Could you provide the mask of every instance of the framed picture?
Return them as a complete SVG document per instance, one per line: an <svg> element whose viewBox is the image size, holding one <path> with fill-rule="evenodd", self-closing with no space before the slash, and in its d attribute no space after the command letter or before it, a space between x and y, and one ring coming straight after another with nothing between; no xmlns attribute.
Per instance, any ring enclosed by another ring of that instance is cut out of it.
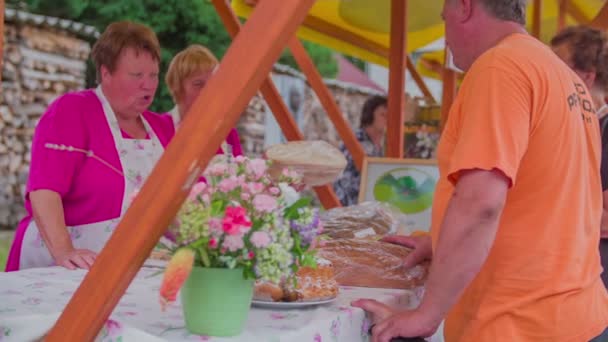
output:
<svg viewBox="0 0 608 342"><path fill-rule="evenodd" d="M405 228L409 231L421 230L426 231L430 230L432 205L436 185L439 178L439 173L436 160L420 159L408 159L374 158L365 158L362 169L359 199L359 203L369 201L377 201L390 204L407 217Z"/></svg>

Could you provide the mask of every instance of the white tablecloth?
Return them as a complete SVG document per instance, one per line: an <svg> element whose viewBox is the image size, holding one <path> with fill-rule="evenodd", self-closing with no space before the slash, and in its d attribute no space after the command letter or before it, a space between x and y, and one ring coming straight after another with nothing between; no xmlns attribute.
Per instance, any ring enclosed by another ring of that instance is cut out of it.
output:
<svg viewBox="0 0 608 342"><path fill-rule="evenodd" d="M158 297L158 291L162 277L158 268L143 267L140 271L118 304L98 336L97 341L219 341L260 341L267 342L290 341L330 342L343 341L368 341L367 330L370 324L362 310L350 306L351 301L358 298L372 298L404 307L417 306L417 297L411 291L343 287L337 300L330 304L305 309L273 310L253 307L250 312L245 330L239 337L221 338L191 335L186 331L179 302L169 307L165 312L161 312ZM56 266L55 268L33 269L9 273L0 273L0 341L32 341L41 338L52 326L87 272L83 270L70 271ZM439 337L431 339L439 342Z"/></svg>

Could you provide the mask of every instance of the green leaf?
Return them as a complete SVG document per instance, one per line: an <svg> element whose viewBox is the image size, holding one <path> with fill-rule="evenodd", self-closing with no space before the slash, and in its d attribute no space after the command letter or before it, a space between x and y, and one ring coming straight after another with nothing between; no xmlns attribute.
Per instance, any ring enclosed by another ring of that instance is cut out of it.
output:
<svg viewBox="0 0 608 342"><path fill-rule="evenodd" d="M298 212L299 209L304 208L308 206L312 203L312 199L308 197L306 197L298 200L293 204L285 209L284 211L284 215L287 219L291 220L295 220L299 218L300 216Z"/></svg>
<svg viewBox="0 0 608 342"><path fill-rule="evenodd" d="M199 251L201 258L202 263L204 267L210 267L211 265L210 259L208 254L207 253L206 247L203 247L199 248Z"/></svg>

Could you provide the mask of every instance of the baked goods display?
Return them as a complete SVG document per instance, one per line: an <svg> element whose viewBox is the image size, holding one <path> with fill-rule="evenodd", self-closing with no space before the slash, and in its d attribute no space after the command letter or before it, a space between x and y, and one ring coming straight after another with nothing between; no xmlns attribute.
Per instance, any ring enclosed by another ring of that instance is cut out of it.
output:
<svg viewBox="0 0 608 342"><path fill-rule="evenodd" d="M334 146L324 141L294 141L283 144L273 145L266 150L265 154L268 159L274 161L269 170L270 174L274 177L278 176L283 169L287 167L299 172L303 175L303 183L310 186L317 186L331 183L337 179L343 171L346 166L347 162L343 154Z"/></svg>
<svg viewBox="0 0 608 342"><path fill-rule="evenodd" d="M428 264L421 264L407 270L402 263L411 250L405 247L376 240L356 239L334 239L326 241L319 251L319 256L329 260L334 266L336 280L340 285L345 286L403 289L412 289L423 285L428 271Z"/></svg>
<svg viewBox="0 0 608 342"><path fill-rule="evenodd" d="M334 208L325 212L321 213L320 218L323 224L324 230L324 234L333 239L348 238L371 238L395 233L400 224L397 216L391 208L386 205L379 202L365 202L360 204L347 207L342 207Z"/></svg>
<svg viewBox="0 0 608 342"><path fill-rule="evenodd" d="M318 259L316 268L307 267L303 267L299 269L294 278L287 279L278 285L266 282L256 282L254 289L254 300L262 301L285 302L305 302L320 301L333 298L337 296L339 289L338 284L334 278L334 267L328 260Z"/></svg>

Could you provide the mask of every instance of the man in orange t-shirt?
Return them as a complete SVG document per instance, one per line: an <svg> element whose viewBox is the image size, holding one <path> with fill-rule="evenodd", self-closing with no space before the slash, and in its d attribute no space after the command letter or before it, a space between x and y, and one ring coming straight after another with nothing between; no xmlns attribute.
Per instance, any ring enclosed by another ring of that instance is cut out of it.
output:
<svg viewBox="0 0 608 342"><path fill-rule="evenodd" d="M507 341L520 342L533 341L568 342L588 341L603 333L608 326L608 294L600 279L601 268L598 249L602 201L600 174L600 139L598 122L589 92L580 79L549 48L525 33L525 0L446 0L443 12L446 28L446 42L453 53L455 65L468 72L450 112L437 152L440 177L434 199L432 227L432 265L421 306L414 311L395 311L373 300L359 300L352 304L374 314L373 341L389 342L392 337L430 336L445 317L444 335L447 342ZM427 258L431 238L416 239L414 257ZM403 237L393 237L387 241L410 245Z"/></svg>

